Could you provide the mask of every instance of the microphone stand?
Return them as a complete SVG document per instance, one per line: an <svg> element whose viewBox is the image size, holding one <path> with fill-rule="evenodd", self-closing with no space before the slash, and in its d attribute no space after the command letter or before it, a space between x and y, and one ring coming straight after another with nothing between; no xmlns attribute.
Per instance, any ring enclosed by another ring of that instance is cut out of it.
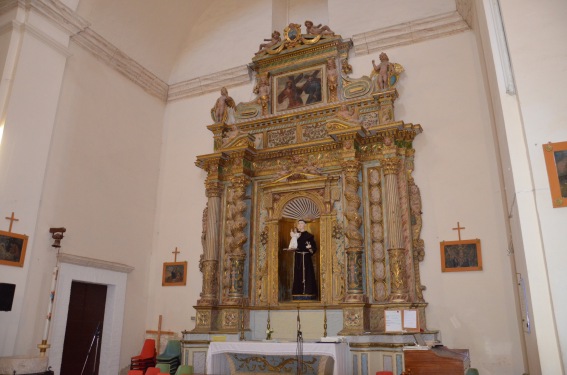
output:
<svg viewBox="0 0 567 375"><path fill-rule="evenodd" d="M101 337L101 322L99 321L93 335L91 343L85 359L81 373L81 375L83 375L90 355L94 346L95 350L94 361L93 365L92 374L95 375L96 373L98 357L98 353L99 345Z"/></svg>

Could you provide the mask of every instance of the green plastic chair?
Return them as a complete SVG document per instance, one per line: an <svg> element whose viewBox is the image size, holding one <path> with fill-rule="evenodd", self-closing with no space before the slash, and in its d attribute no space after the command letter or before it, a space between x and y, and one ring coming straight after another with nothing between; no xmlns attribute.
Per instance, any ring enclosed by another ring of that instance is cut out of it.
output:
<svg viewBox="0 0 567 375"><path fill-rule="evenodd" d="M475 368L470 368L466 371L466 375L479 375L479 371Z"/></svg>
<svg viewBox="0 0 567 375"><path fill-rule="evenodd" d="M164 373L169 374L170 372L170 366L169 364L159 363L154 366L159 369L160 369L160 373Z"/></svg>
<svg viewBox="0 0 567 375"><path fill-rule="evenodd" d="M157 362L161 363L165 362L169 362L174 359L176 358L180 358L181 354L181 344L179 340L169 340L164 351L164 352L157 356Z"/></svg>
<svg viewBox="0 0 567 375"><path fill-rule="evenodd" d="M185 365L180 365L177 370L175 374L176 375L189 375L194 373L193 370L193 366Z"/></svg>

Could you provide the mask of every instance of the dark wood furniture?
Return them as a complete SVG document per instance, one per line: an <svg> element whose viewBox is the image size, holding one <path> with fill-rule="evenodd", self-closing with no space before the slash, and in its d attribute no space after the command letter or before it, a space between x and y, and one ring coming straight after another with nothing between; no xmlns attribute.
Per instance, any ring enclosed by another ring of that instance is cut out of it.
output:
<svg viewBox="0 0 567 375"><path fill-rule="evenodd" d="M450 349L446 347L436 347L429 350L404 350L404 357L405 372L412 375L458 375L465 374L465 372L470 366L470 359L468 349Z"/></svg>

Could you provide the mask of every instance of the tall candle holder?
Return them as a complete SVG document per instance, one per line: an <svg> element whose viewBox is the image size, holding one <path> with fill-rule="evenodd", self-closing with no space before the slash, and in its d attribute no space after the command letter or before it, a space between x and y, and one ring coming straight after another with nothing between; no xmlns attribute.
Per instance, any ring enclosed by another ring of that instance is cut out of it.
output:
<svg viewBox="0 0 567 375"><path fill-rule="evenodd" d="M327 337L327 308L325 303L324 305L324 332L323 337Z"/></svg>
<svg viewBox="0 0 567 375"><path fill-rule="evenodd" d="M244 320L245 322L244 315L244 298L242 298L241 310L240 317L241 315L240 324L240 335L239 340L241 341L245 341L244 328Z"/></svg>
<svg viewBox="0 0 567 375"><path fill-rule="evenodd" d="M267 321L266 336L266 340L272 340L272 337L273 329L271 329L270 320L270 314L271 308L269 304L268 307L268 314Z"/></svg>

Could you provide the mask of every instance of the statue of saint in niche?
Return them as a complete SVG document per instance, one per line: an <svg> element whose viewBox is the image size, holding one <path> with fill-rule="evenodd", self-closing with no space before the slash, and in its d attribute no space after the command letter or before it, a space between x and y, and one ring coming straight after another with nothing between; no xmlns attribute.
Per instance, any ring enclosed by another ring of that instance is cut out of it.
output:
<svg viewBox="0 0 567 375"><path fill-rule="evenodd" d="M280 301L317 300L318 296L317 277L316 269L318 269L319 259L317 252L318 251L316 236L307 230L307 222L301 219L294 223L295 227L291 231L286 241L291 238L290 245L285 247L283 253L293 253L293 260L286 254L282 254L280 264Z"/></svg>

